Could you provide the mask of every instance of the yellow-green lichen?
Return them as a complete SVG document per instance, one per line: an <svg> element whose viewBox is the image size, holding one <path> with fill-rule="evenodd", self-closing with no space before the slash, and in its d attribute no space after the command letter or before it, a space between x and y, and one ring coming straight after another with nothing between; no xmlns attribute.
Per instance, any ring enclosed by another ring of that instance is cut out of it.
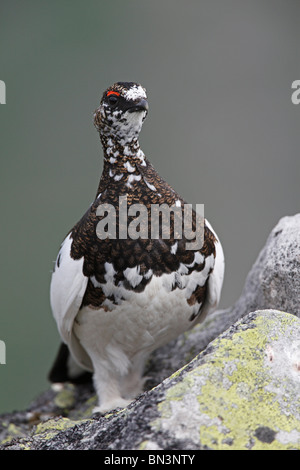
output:
<svg viewBox="0 0 300 470"><path fill-rule="evenodd" d="M1 445L5 443L9 442L13 439L17 437L22 437L25 435L23 429L13 423L1 423L3 427L5 427L6 428L5 437L0 443Z"/></svg>
<svg viewBox="0 0 300 470"><path fill-rule="evenodd" d="M72 408L75 402L75 394L74 387L70 388L64 388L58 393L57 394L54 400L55 404L60 408L66 410Z"/></svg>
<svg viewBox="0 0 300 470"><path fill-rule="evenodd" d="M293 327L299 320L291 315L276 312L272 315L262 314L258 314L251 328L241 328L230 337L219 338L213 342L213 352L207 355L204 364L197 366L179 382L168 389L165 400L157 406L161 417L151 424L156 428L174 428L174 422L182 420L180 433L186 438L190 437L195 442L199 442L202 446L213 449L300 449L300 426L299 419L291 413L283 412L283 406L277 394L277 390L282 384L276 383L276 378L270 372L266 363L266 345L277 341L280 335L289 335ZM194 424L189 423L189 405L195 396L198 404L194 410ZM256 431L265 429L270 431L268 438L264 440ZM198 423L198 438L195 434L195 422Z"/></svg>
<svg viewBox="0 0 300 470"><path fill-rule="evenodd" d="M38 436L40 439L47 440L52 438L58 433L74 426L79 423L82 424L85 420L75 421L62 417L55 418L44 422L39 423L36 427L34 432L34 436Z"/></svg>

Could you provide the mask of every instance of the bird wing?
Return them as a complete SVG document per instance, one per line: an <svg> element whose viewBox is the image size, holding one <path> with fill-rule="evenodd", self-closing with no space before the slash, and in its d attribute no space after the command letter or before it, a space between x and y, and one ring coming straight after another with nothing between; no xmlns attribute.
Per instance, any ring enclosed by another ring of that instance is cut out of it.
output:
<svg viewBox="0 0 300 470"><path fill-rule="evenodd" d="M205 219L205 224L213 234L216 240L215 243L215 261L213 270L210 274L208 279L207 294L205 302L201 309L199 317L200 322L204 321L208 314L216 309L219 303L220 299L221 293L224 277L225 265L225 261L223 249L221 243L212 227L209 222Z"/></svg>
<svg viewBox="0 0 300 470"><path fill-rule="evenodd" d="M50 290L50 301L53 314L57 324L60 335L64 343L68 345L72 353L78 364L92 371L91 361L81 346L73 332L73 324L76 316L80 308L87 285L88 277L83 274L83 266L84 258L74 259L70 256L71 246L73 241L70 233L65 239L62 244L59 252L57 258L54 271L52 275Z"/></svg>

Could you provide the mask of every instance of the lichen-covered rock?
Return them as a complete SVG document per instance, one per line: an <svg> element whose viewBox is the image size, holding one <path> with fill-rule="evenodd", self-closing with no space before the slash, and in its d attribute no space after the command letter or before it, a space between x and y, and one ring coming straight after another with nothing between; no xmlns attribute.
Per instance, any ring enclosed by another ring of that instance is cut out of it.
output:
<svg viewBox="0 0 300 470"><path fill-rule="evenodd" d="M167 388L165 398L158 406L160 417L154 422L157 431L171 432L177 440L191 439L194 446L201 448L220 449L300 449L300 321L291 315L276 311L269 310L252 313L237 323L209 345L207 349L190 363L182 374L182 378Z"/></svg>
<svg viewBox="0 0 300 470"><path fill-rule="evenodd" d="M300 320L294 315L273 310L252 312L233 325L190 362L150 391L144 393L126 409L104 416L96 416L84 419L54 418L32 427L25 436L23 427L21 437L4 440L1 449L128 449L132 450L233 449L300 449Z"/></svg>

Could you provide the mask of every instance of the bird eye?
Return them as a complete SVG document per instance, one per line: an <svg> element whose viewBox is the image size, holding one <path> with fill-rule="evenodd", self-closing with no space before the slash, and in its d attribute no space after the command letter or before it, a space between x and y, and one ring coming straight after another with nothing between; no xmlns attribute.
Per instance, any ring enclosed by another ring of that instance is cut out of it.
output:
<svg viewBox="0 0 300 470"><path fill-rule="evenodd" d="M108 100L111 105L115 105L117 103L118 99L118 97L116 95L112 95L108 97Z"/></svg>
<svg viewBox="0 0 300 470"><path fill-rule="evenodd" d="M118 98L120 95L120 93L114 91L110 91L107 93L108 101L111 105L115 105L117 103L118 99Z"/></svg>

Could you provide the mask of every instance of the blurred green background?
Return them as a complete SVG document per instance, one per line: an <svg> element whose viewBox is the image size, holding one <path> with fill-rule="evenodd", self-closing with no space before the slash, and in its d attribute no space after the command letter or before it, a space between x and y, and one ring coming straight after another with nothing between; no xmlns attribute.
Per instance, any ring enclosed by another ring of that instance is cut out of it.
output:
<svg viewBox="0 0 300 470"><path fill-rule="evenodd" d="M0 339L6 342L7 365L0 365L0 412L23 408L49 385L46 377L57 350L59 338L49 305L49 285L52 266L63 238L93 200L102 168L102 153L99 138L93 126L92 115L105 88L116 81L138 81L147 87L150 111L141 135L141 147L160 174L190 203L204 203L206 216L220 236L226 256L226 273L221 307L231 306L241 293L245 278L271 230L280 217L299 212L299 138L300 107L291 103L291 83L300 77L299 47L300 41L300 2L296 0L126 0L121 1L33 0L0 0L0 79L6 81L7 105L0 105L1 198L1 282Z"/></svg>

